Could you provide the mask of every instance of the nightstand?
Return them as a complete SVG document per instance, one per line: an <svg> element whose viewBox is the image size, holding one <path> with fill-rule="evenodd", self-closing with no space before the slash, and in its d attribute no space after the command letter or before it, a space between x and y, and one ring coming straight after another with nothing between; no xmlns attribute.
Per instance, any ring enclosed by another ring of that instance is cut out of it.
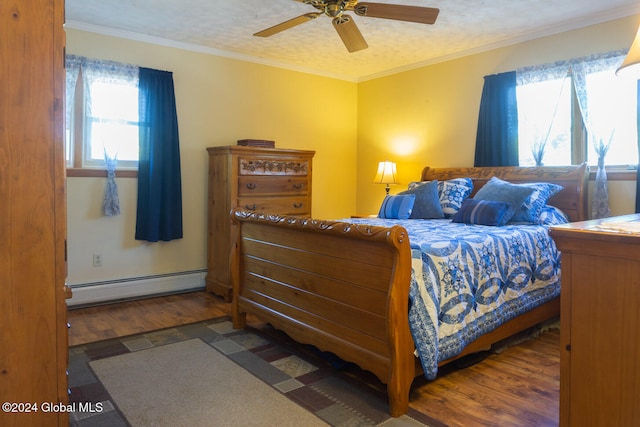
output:
<svg viewBox="0 0 640 427"><path fill-rule="evenodd" d="M640 419L640 407L638 400L640 393L640 295L640 231L640 214L566 224L551 228L550 232L562 254L561 263L562 285L561 298L560 426L608 425L625 426L636 425ZM627 228L629 232L614 230Z"/></svg>

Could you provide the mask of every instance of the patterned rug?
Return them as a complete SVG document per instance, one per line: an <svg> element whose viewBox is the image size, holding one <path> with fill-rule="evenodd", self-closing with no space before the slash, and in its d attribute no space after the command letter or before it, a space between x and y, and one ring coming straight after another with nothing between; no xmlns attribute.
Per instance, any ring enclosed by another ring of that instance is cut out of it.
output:
<svg viewBox="0 0 640 427"><path fill-rule="evenodd" d="M143 334L72 347L69 356L69 385L71 392L70 402L76 404L77 411L70 414L70 425L75 426L127 426L131 425L90 366L90 362L189 340L198 339L210 346L298 405L332 426L421 426L431 422L422 414L410 409L407 415L393 419L388 414L388 405L385 387L376 379L351 364L346 363L328 353L321 353L312 347L293 343L286 335L270 328L234 330L228 317Z"/></svg>

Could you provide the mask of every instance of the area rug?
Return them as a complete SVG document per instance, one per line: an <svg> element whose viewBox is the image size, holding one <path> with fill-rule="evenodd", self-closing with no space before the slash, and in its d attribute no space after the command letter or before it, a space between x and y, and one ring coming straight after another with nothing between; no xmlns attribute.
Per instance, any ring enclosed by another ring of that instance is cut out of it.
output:
<svg viewBox="0 0 640 427"><path fill-rule="evenodd" d="M248 372L200 339L196 338L189 340L90 362L91 367L129 422L136 426L178 426L209 425L242 426L258 425L289 426L326 426L327 424Z"/></svg>
<svg viewBox="0 0 640 427"><path fill-rule="evenodd" d="M343 362L308 346L293 344L280 332L251 329L234 330L228 317L163 330L70 348L69 377L71 402L76 410L70 414L71 426L237 426L331 425L336 426L426 426L423 414L410 409L408 415L392 419L388 413L387 395L380 384L373 386L352 377Z"/></svg>

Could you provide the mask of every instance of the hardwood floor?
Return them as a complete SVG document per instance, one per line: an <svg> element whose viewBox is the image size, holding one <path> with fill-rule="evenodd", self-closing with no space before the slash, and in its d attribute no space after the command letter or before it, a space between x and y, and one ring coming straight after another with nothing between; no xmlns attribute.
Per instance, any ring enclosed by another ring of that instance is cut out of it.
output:
<svg viewBox="0 0 640 427"><path fill-rule="evenodd" d="M68 314L68 321L71 326L69 330L69 345L73 346L113 338L157 330L174 326L182 325L223 316L230 314L230 303L225 303L223 299L203 291L150 298L77 309L69 309Z"/></svg>
<svg viewBox="0 0 640 427"><path fill-rule="evenodd" d="M560 370L559 329L547 331L539 336L508 348L499 354L492 354L479 363L464 369L442 368L437 379L431 382L421 378L415 379L410 400L410 406L449 426L534 426L538 427L557 426L559 422L559 380Z"/></svg>
<svg viewBox="0 0 640 427"><path fill-rule="evenodd" d="M491 354L479 363L462 369L451 366L442 368L437 379L431 382L420 376L414 380L410 400L410 408L427 415L432 420L431 427L448 426L488 426L541 427L558 426L560 354L558 329L550 329L539 336L508 347L498 354ZM228 315L230 306L220 298L205 292L194 292L87 308L69 310L68 320L71 325L69 332L70 346L160 329ZM253 327L261 323L256 319L249 319Z"/></svg>

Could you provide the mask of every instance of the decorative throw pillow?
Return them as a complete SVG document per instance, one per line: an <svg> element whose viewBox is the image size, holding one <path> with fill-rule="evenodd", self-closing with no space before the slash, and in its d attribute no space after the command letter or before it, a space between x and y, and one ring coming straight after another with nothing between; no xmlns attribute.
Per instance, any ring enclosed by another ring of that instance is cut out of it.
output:
<svg viewBox="0 0 640 427"><path fill-rule="evenodd" d="M439 219L444 218L443 210L440 204L438 189L438 180L424 182L420 185L416 185L405 191L398 193L399 195L412 194L416 196L412 212L410 216L411 219Z"/></svg>
<svg viewBox="0 0 640 427"><path fill-rule="evenodd" d="M405 195L387 195L384 199L378 215L379 218L398 219L407 219L410 217L416 197L414 194L409 194Z"/></svg>
<svg viewBox="0 0 640 427"><path fill-rule="evenodd" d="M564 224L570 222L568 216L561 210L555 206L545 205L541 210L540 214L538 218L537 224L546 225L557 225Z"/></svg>
<svg viewBox="0 0 640 427"><path fill-rule="evenodd" d="M500 179L496 177L493 177L482 187L478 191L473 198L477 200L483 200L503 202L507 203L511 205L509 210L507 213L507 222L512 218L516 211L520 209L526 199L531 195L534 190L533 188L511 183Z"/></svg>
<svg viewBox="0 0 640 427"><path fill-rule="evenodd" d="M473 189L473 181L469 178L457 178L449 180L443 181L439 183L439 193L440 201L445 217L451 218L456 214L461 207L463 202L471 193Z"/></svg>
<svg viewBox="0 0 640 427"><path fill-rule="evenodd" d="M562 186L550 183L526 183L518 185L534 188L534 190L528 198L523 203L519 210L518 208L510 221L513 222L524 222L537 223L541 212L543 208L551 197L561 191L563 188Z"/></svg>
<svg viewBox="0 0 640 427"><path fill-rule="evenodd" d="M508 216L512 206L509 203L484 200L470 199L466 199L460 208L453 218L451 222L492 226L502 226L506 224L508 220Z"/></svg>
<svg viewBox="0 0 640 427"><path fill-rule="evenodd" d="M463 202L471 193L473 189L473 181L469 178L456 178L444 181L438 181L438 195L442 209L445 218L452 218L460 208ZM408 188L410 190L418 186L421 186L434 181L424 181L420 182L414 182L410 183Z"/></svg>

